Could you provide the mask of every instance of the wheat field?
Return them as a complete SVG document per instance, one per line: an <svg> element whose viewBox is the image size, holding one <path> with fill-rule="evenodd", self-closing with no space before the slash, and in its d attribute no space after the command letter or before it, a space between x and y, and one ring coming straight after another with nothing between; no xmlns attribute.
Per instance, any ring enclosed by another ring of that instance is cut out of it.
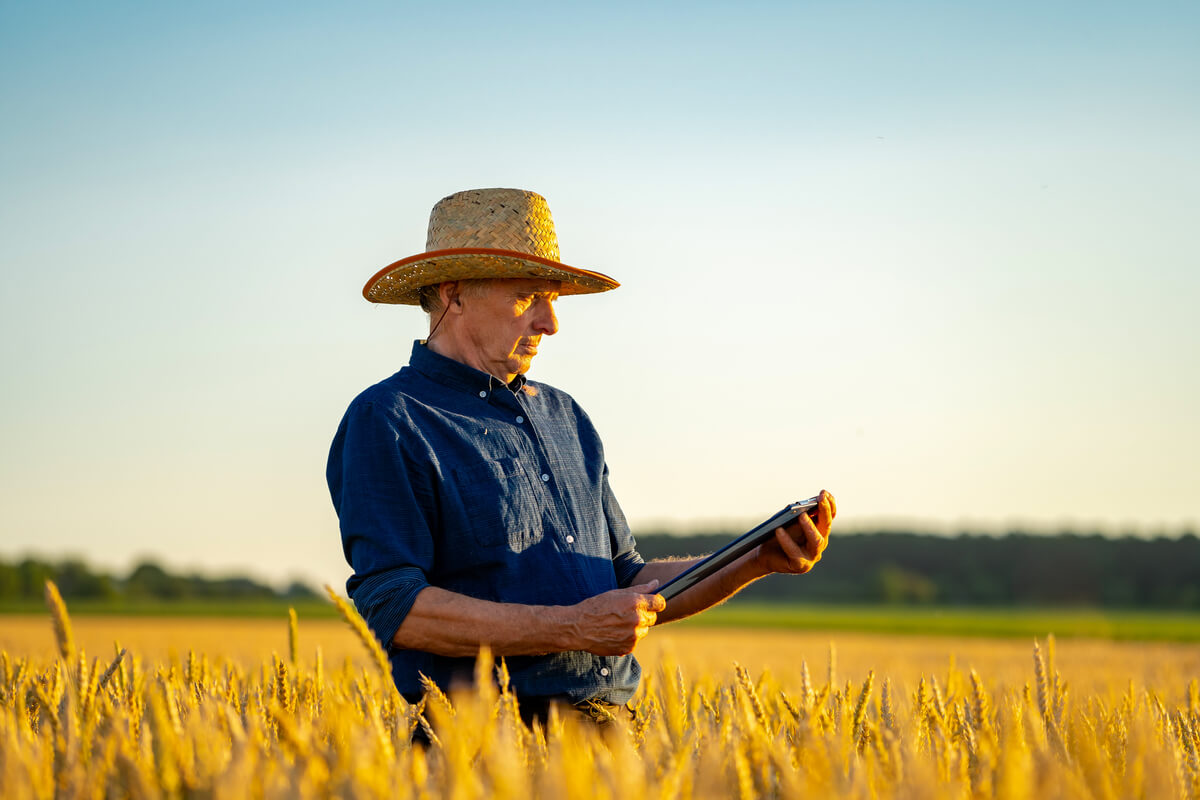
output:
<svg viewBox="0 0 1200 800"><path fill-rule="evenodd" d="M522 797L765 797L1200 798L1200 648L1194 645L1123 645L1043 639L1035 643L857 636L837 637L689 629L654 631L638 648L646 673L632 713L601 729L568 710L528 730L505 687L503 662L480 658L478 688L448 697L432 691L421 705L408 705L393 690L381 652L351 609L341 605L347 623L242 622L82 619L76 629L52 586L50 617L0 620L0 791L4 798L99 797ZM430 747L409 745L417 727L429 732Z"/></svg>

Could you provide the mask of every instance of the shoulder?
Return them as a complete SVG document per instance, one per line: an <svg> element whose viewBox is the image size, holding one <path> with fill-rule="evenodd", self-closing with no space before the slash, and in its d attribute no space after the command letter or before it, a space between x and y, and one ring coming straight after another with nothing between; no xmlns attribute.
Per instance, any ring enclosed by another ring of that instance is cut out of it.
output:
<svg viewBox="0 0 1200 800"><path fill-rule="evenodd" d="M407 407L418 401L414 381L418 376L411 368L405 367L398 372L364 389L351 402L349 407L352 411L357 408L371 408L385 412L402 414Z"/></svg>
<svg viewBox="0 0 1200 800"><path fill-rule="evenodd" d="M525 383L525 394L531 401L548 408L560 409L583 412L581 408L571 395L564 391L548 384L530 380Z"/></svg>
<svg viewBox="0 0 1200 800"><path fill-rule="evenodd" d="M400 429L409 427L410 413L415 401L411 391L409 370L405 369L361 391L350 403L344 416L344 421L371 421L375 424L381 424Z"/></svg>
<svg viewBox="0 0 1200 800"><path fill-rule="evenodd" d="M530 402L539 405L546 413L574 419L580 428L593 431L594 427L590 418L585 410L569 393L548 384L528 380L526 384L526 392Z"/></svg>

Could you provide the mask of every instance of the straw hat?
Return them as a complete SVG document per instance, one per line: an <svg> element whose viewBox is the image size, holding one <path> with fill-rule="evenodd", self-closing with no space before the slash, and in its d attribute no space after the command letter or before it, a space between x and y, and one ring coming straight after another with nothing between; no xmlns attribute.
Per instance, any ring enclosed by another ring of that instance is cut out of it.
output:
<svg viewBox="0 0 1200 800"><path fill-rule="evenodd" d="M539 278L563 282L558 294L579 294L607 291L620 285L604 274L565 265L559 261L559 249L552 218L546 200L536 193L514 189L481 189L460 192L444 198L435 205L431 213L425 252L396 261L375 274L364 286L363 296L371 302L417 305L420 287L456 280L490 278Z"/></svg>

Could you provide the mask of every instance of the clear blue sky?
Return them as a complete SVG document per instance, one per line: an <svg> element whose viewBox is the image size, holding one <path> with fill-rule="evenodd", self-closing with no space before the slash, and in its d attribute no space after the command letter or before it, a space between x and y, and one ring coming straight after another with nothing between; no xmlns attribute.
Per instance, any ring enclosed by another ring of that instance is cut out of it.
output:
<svg viewBox="0 0 1200 800"><path fill-rule="evenodd" d="M422 250L429 207L461 188L512 186L540 191L551 202L566 263L609 273L625 284L615 293L560 301L561 333L544 345L530 376L573 392L604 435L615 489L635 527L751 521L823 486L837 494L847 530L892 520L945 529L1018 525L1175 532L1200 522L1200 236L1200 7L1189 3L1059 3L399 4L61 4L0 2L0 381L0 555L77 553L118 568L147 553L172 564L339 581L346 572L322 474L329 441L350 398L403 365L426 320L412 308L370 306L358 291L380 266Z"/></svg>

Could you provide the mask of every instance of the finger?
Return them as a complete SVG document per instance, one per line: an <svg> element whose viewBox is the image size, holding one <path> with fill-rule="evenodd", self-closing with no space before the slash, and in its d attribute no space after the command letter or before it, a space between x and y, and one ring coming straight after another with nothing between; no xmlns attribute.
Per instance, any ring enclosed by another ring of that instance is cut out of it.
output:
<svg viewBox="0 0 1200 800"><path fill-rule="evenodd" d="M818 505L817 526L822 535L828 535L833 519L833 511L830 502L831 497L826 491L822 490Z"/></svg>
<svg viewBox="0 0 1200 800"><path fill-rule="evenodd" d="M775 533L776 539L788 560L794 564L800 565L800 562L805 562L809 560L802 545L791 537L783 527L775 528ZM812 525L810 520L807 525Z"/></svg>
<svg viewBox="0 0 1200 800"><path fill-rule="evenodd" d="M647 607L650 611L657 612L665 610L667 603L665 598L658 594L646 595L647 601Z"/></svg>
<svg viewBox="0 0 1200 800"><path fill-rule="evenodd" d="M821 494L823 498L828 500L830 508L830 514L831 522L837 515L837 507L836 500L832 494L825 490L822 490Z"/></svg>
<svg viewBox="0 0 1200 800"><path fill-rule="evenodd" d="M643 626L650 627L656 624L657 618L657 614L652 611L642 609L638 609L638 614L639 626Z"/></svg>
<svg viewBox="0 0 1200 800"><path fill-rule="evenodd" d="M815 563L820 556L824 548L824 530L828 530L828 526L822 530L821 525L805 517L803 526L804 532L804 556Z"/></svg>
<svg viewBox="0 0 1200 800"><path fill-rule="evenodd" d="M819 522L811 519L805 515L800 520L803 533L803 540L796 542L805 549L806 558L814 560L819 556L823 548L825 538Z"/></svg>
<svg viewBox="0 0 1200 800"><path fill-rule="evenodd" d="M635 608L639 611L646 610L644 611L656 612L664 610L666 606L666 600L661 595L655 594L644 594L639 597L635 604Z"/></svg>

